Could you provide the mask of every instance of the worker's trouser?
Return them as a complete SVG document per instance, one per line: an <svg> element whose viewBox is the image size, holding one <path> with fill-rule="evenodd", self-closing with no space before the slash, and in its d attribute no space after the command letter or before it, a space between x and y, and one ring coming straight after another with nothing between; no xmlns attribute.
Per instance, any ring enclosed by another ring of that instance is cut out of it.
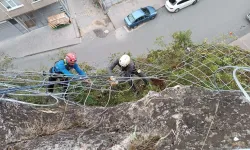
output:
<svg viewBox="0 0 250 150"><path fill-rule="evenodd" d="M47 88L48 88L48 92L53 93L54 89L54 85L56 85L52 83L59 79L61 82L60 81L59 85L63 86L63 91L65 94L64 97L65 97L68 95L65 93L66 91L68 87L68 82L69 84L68 80L70 80L66 77L59 76L63 73L57 73L59 74L54 74L49 77L49 81L50 83ZM49 71L50 73L54 73L52 71L52 67Z"/></svg>
<svg viewBox="0 0 250 150"><path fill-rule="evenodd" d="M147 76L143 73L141 71L140 74L137 70L133 70L131 73L121 72L121 76L123 77L127 77L121 80L124 80L122 81L129 80L128 82L131 87L132 87L133 91L137 91L137 90L134 84L133 85L133 81L128 77L133 77L135 75L139 77L142 77L142 79L145 85L148 85L148 79L144 78Z"/></svg>

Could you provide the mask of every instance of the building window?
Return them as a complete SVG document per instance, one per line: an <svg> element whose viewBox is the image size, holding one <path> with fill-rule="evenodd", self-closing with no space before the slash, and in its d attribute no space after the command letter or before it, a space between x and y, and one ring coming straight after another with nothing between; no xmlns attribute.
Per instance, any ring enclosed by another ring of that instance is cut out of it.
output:
<svg viewBox="0 0 250 150"><path fill-rule="evenodd" d="M23 6L23 4L20 4L22 3L18 0L0 0L0 2L8 11L13 10L17 8L19 8Z"/></svg>

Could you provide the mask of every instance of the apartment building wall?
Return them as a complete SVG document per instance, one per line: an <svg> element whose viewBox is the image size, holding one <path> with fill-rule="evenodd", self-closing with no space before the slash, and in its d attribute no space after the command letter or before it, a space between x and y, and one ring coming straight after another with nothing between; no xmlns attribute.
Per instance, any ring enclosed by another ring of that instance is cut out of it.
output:
<svg viewBox="0 0 250 150"><path fill-rule="evenodd" d="M57 0L13 0L19 2L23 5L19 5L18 7L11 9L8 10L3 4L5 0L0 0L1 4L0 2L0 22L6 20L20 15L25 13L39 9L51 4L52 4L59 1Z"/></svg>

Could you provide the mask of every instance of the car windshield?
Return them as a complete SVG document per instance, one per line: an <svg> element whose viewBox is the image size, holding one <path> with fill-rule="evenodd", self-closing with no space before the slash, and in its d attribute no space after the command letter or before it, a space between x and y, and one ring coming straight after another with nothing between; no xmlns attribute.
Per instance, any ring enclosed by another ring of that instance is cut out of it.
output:
<svg viewBox="0 0 250 150"><path fill-rule="evenodd" d="M129 21L131 22L131 23L135 21L135 19L132 14L131 14L127 16Z"/></svg>
<svg viewBox="0 0 250 150"><path fill-rule="evenodd" d="M169 2L173 5L175 5L177 3L176 0L169 0Z"/></svg>
<svg viewBox="0 0 250 150"><path fill-rule="evenodd" d="M141 8L142 10L145 14L145 15L149 16L150 14L149 10L146 8Z"/></svg>

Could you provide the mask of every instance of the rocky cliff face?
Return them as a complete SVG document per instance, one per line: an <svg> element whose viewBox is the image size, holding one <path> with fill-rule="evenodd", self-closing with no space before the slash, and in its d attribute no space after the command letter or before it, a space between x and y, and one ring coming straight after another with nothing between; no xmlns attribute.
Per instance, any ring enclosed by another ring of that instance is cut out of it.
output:
<svg viewBox="0 0 250 150"><path fill-rule="evenodd" d="M121 104L115 107L105 108L71 106L54 108L34 108L12 103L0 102L0 147L6 149L16 149L35 150L33 149L46 150L78 149L85 150L105 150L109 149L116 150L154 150L181 149L222 149L245 148L250 148L250 106L245 101L241 93L233 92L215 92L193 87L175 87L166 89L160 93L151 92L142 99L135 102Z"/></svg>

